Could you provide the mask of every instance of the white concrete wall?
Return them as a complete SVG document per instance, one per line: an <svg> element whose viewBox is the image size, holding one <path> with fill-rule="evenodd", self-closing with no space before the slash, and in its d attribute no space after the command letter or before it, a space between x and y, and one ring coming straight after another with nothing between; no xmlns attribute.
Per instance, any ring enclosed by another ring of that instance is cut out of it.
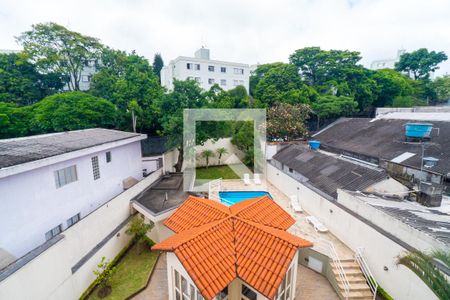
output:
<svg viewBox="0 0 450 300"><path fill-rule="evenodd" d="M200 156L202 151L208 149L213 151L215 156L209 159L209 166L215 165L219 165L218 155L216 150L220 148L225 148L229 153L222 155L220 162L221 166L226 163L229 164L235 164L240 163L244 156L244 153L237 148L236 146L231 143L231 138L221 138L214 142L213 140L209 140L204 143L204 145L198 145L195 147L196 155L196 165L199 167L206 166L206 159Z"/></svg>
<svg viewBox="0 0 450 300"><path fill-rule="evenodd" d="M150 173L157 170L158 168L158 159L163 157L161 156L163 155L158 155L160 156L144 157L142 159L142 166L143 170L145 169L147 173Z"/></svg>
<svg viewBox="0 0 450 300"><path fill-rule="evenodd" d="M430 289L411 271L405 267L396 263L399 255L406 250L371 227L338 207L315 192L295 180L291 177L269 164L267 165L267 177L269 181L281 191L287 195L297 195L303 208L308 214L313 215L320 219L329 229L332 233L353 250L355 251L357 247L363 247L365 250L364 254L368 264L375 278L386 291L397 300L430 299L437 299ZM384 271L384 266L388 267L388 271Z"/></svg>
<svg viewBox="0 0 450 300"><path fill-rule="evenodd" d="M83 217L107 201L111 199L123 191L122 182L125 178L132 176L138 180L142 180L142 167L140 141L81 156L0 179L0 193L2 200L0 204L0 211L3 215L0 219L0 246L16 257L20 257L46 241L45 233L60 224L67 228L67 220L78 213ZM54 171L68 167L76 164L78 180L57 189L55 182ZM100 179L93 180L93 175L91 157L98 156L100 172ZM111 163L106 162L106 151L111 151Z"/></svg>
<svg viewBox="0 0 450 300"><path fill-rule="evenodd" d="M112 260L131 238L125 234L126 226L121 229L118 235L114 236L101 248L79 269L72 275L71 268L96 245L109 234L122 222L128 218L131 212L130 200L144 190L160 176L162 172L155 172L99 208L70 228L63 232L64 238L28 263L0 283L0 299L11 299L20 300L31 299L35 300L48 299L78 299L96 277L92 273L102 256Z"/></svg>
<svg viewBox="0 0 450 300"><path fill-rule="evenodd" d="M175 148L176 149L174 149L163 154L163 159L164 173L171 172L175 172L175 166L178 160L179 150Z"/></svg>
<svg viewBox="0 0 450 300"><path fill-rule="evenodd" d="M248 92L249 88L250 67L245 64L236 63L187 57L178 57L161 70L161 84L170 90L173 90L173 79L182 80L186 80L189 78L193 80L198 76L200 87L205 90L209 90L213 84L208 83L208 79L213 79L223 90L229 90L234 88L239 85L244 86ZM200 64L200 70L196 70L194 65L192 69L187 69L187 63ZM244 70L244 74L234 74L234 68L239 68ZM208 66L214 66L214 72L208 71ZM226 73L221 73L221 67L226 67ZM221 85L221 80L226 80L226 85ZM235 79L239 82L236 84Z"/></svg>

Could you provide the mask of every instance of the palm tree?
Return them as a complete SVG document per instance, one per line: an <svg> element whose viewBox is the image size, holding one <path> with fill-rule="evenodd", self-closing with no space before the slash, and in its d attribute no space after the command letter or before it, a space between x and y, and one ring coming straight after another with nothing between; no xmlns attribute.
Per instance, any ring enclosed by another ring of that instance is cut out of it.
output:
<svg viewBox="0 0 450 300"><path fill-rule="evenodd" d="M223 147L216 149L216 151L218 155L218 164L221 165L220 159L221 161L222 155L223 155L228 153L227 149Z"/></svg>
<svg viewBox="0 0 450 300"><path fill-rule="evenodd" d="M212 150L206 149L201 152L201 156L205 158L206 160L206 168L208 168L209 164L209 158L215 156L214 152Z"/></svg>
<svg viewBox="0 0 450 300"><path fill-rule="evenodd" d="M407 254L399 258L398 263L407 267L415 273L436 295L440 299L450 299L450 283L437 267L435 260L437 260L448 267L450 267L450 252L447 252L440 250L433 252L429 255L419 251L410 252Z"/></svg>

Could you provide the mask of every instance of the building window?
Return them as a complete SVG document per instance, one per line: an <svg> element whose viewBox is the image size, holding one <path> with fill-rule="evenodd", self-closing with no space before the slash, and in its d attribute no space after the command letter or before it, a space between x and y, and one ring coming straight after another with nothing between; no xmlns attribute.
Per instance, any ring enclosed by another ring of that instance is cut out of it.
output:
<svg viewBox="0 0 450 300"><path fill-rule="evenodd" d="M100 178L100 172L99 167L98 156L93 156L95 157L91 157L92 165L93 174L94 180L96 180Z"/></svg>
<svg viewBox="0 0 450 300"><path fill-rule="evenodd" d="M112 158L111 155L111 151L107 151L109 152L106 152L106 161L107 163L111 162Z"/></svg>
<svg viewBox="0 0 450 300"><path fill-rule="evenodd" d="M226 86L227 84L227 83L226 79L221 79L220 82L221 86Z"/></svg>
<svg viewBox="0 0 450 300"><path fill-rule="evenodd" d="M187 80L194 80L194 77L190 76L189 77L188 75Z"/></svg>
<svg viewBox="0 0 450 300"><path fill-rule="evenodd" d="M200 64L195 64L195 70L200 70Z"/></svg>
<svg viewBox="0 0 450 300"><path fill-rule="evenodd" d="M220 68L221 72L222 73L226 73L226 67L222 67Z"/></svg>
<svg viewBox="0 0 450 300"><path fill-rule="evenodd" d="M215 67L210 65L209 67L208 65L208 71L213 72L215 71Z"/></svg>
<svg viewBox="0 0 450 300"><path fill-rule="evenodd" d="M293 173L293 169L291 168L289 168L289 172L292 173Z"/></svg>
<svg viewBox="0 0 450 300"><path fill-rule="evenodd" d="M174 269L173 271L174 281L174 287L175 299L178 300L203 300L203 298L198 290L183 277L179 272Z"/></svg>
<svg viewBox="0 0 450 300"><path fill-rule="evenodd" d="M211 85L215 83L215 80L213 78L209 78L208 80L208 84L212 84Z"/></svg>
<svg viewBox="0 0 450 300"><path fill-rule="evenodd" d="M215 299L218 300L227 300L228 298L228 286L226 286L216 297Z"/></svg>
<svg viewBox="0 0 450 300"><path fill-rule="evenodd" d="M254 291L244 284L242 284L241 292L241 296L243 300L255 300L257 299L257 295Z"/></svg>
<svg viewBox="0 0 450 300"><path fill-rule="evenodd" d="M91 76L87 75L82 75L82 82L90 82L91 80Z"/></svg>
<svg viewBox="0 0 450 300"><path fill-rule="evenodd" d="M67 227L70 227L76 223L80 220L80 213L77 214L67 220Z"/></svg>
<svg viewBox="0 0 450 300"><path fill-rule="evenodd" d="M233 80L233 85L235 86L239 85L239 81L237 80Z"/></svg>
<svg viewBox="0 0 450 300"><path fill-rule="evenodd" d="M45 233L45 237L47 241L54 237L55 236L62 232L62 228L61 224L57 226Z"/></svg>
<svg viewBox="0 0 450 300"><path fill-rule="evenodd" d="M195 81L199 83L201 83L201 78L199 77L195 77Z"/></svg>
<svg viewBox="0 0 450 300"><path fill-rule="evenodd" d="M73 165L60 170L54 171L55 183L57 188L59 188L63 186L72 182L77 181L77 174L76 165Z"/></svg>
<svg viewBox="0 0 450 300"><path fill-rule="evenodd" d="M290 300L291 298L291 293L292 287L291 289L292 275L292 267L291 267L286 274L278 289L277 295L275 299L278 300Z"/></svg>
<svg viewBox="0 0 450 300"><path fill-rule="evenodd" d="M244 73L244 69L240 68L234 68L234 74L236 74L243 75Z"/></svg>
<svg viewBox="0 0 450 300"><path fill-rule="evenodd" d="M186 67L188 70L192 70L192 63L188 63L187 62Z"/></svg>

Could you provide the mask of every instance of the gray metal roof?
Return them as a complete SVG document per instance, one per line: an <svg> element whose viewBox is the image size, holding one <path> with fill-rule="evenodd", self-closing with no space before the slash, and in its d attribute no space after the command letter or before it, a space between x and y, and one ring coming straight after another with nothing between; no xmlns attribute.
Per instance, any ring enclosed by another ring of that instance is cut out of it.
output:
<svg viewBox="0 0 450 300"><path fill-rule="evenodd" d="M291 145L283 149L273 156L273 159L283 164L285 172L297 179L311 185L320 191L336 199L338 188L353 191L362 191L374 184L387 178L386 171L376 168L368 167L358 164L316 151L312 151L305 145ZM291 168L294 172L290 173L286 168Z"/></svg>
<svg viewBox="0 0 450 300"><path fill-rule="evenodd" d="M33 136L22 138L0 140L0 169L50 157L103 144L140 136L140 134L99 128L81 130Z"/></svg>
<svg viewBox="0 0 450 300"><path fill-rule="evenodd" d="M415 120L385 119L351 118L342 118L337 121L314 136L314 138L321 141L323 148L340 153L350 152L389 161L407 152L414 153L415 155L401 162L400 164L420 169L422 148L420 143L406 142L404 132L404 125ZM450 129L450 122L440 121L426 121L426 123L432 123L434 128L439 128L439 130L433 130L430 140L426 143L425 147L424 156L437 158L439 161L436 166L425 169L445 175L450 172Z"/></svg>

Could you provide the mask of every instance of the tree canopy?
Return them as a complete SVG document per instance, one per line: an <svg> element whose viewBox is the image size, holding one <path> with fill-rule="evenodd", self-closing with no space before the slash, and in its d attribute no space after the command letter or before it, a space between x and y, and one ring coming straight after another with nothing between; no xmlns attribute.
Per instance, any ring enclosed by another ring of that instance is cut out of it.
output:
<svg viewBox="0 0 450 300"><path fill-rule="evenodd" d="M160 74L161 72L162 67L163 69L164 63L162 57L160 53L156 53L154 56L153 65L153 70L156 76L158 76L158 78L161 78Z"/></svg>
<svg viewBox="0 0 450 300"><path fill-rule="evenodd" d="M424 79L428 79L431 72L433 72L439 68L438 64L448 59L447 55L443 52L429 51L425 47L417 50L410 53L405 53L400 56L400 60L395 66L396 70L402 72L406 72L411 75L411 73L415 80Z"/></svg>

